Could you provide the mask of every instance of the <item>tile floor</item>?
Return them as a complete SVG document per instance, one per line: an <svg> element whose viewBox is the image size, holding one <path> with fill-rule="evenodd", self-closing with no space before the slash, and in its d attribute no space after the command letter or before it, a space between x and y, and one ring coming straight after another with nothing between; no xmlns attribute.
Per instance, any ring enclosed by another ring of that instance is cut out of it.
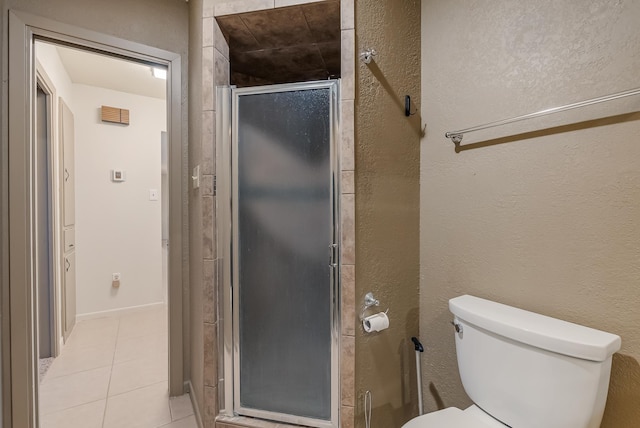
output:
<svg viewBox="0 0 640 428"><path fill-rule="evenodd" d="M82 321L77 324L58 358L53 363L40 384L40 428L198 428L188 394L173 398L168 398L168 348L166 307L143 310L128 314Z"/></svg>

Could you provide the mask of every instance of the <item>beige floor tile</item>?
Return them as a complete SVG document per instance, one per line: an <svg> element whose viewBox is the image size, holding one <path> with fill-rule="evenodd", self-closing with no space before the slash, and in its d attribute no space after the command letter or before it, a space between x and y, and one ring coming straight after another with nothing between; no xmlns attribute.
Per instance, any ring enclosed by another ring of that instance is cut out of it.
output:
<svg viewBox="0 0 640 428"><path fill-rule="evenodd" d="M160 382L158 384L142 388L109 398L108 397L103 428L149 428L162 426L171 422L168 393L168 382Z"/></svg>
<svg viewBox="0 0 640 428"><path fill-rule="evenodd" d="M119 338L117 342L115 351L114 364L141 358L148 358L156 355L160 355L166 359L168 355L168 342L167 333L138 337L132 338Z"/></svg>
<svg viewBox="0 0 640 428"><path fill-rule="evenodd" d="M143 358L129 361L114 365L112 370L111 381L109 389L109 396L113 396L122 393L168 380L168 363L166 354L149 358Z"/></svg>
<svg viewBox="0 0 640 428"><path fill-rule="evenodd" d="M153 335L167 334L168 330L168 316L165 308L160 309L151 309L124 315L120 318L120 322L118 334L119 339L129 338Z"/></svg>
<svg viewBox="0 0 640 428"><path fill-rule="evenodd" d="M100 318L82 321L76 324L69 338L65 344L63 350L70 349L75 349L83 347L108 346L115 346L115 342L117 337L119 325L119 318L115 317Z"/></svg>
<svg viewBox="0 0 640 428"><path fill-rule="evenodd" d="M168 333L166 308L152 308L123 315L82 321L76 325L60 356L53 363L40 388L41 428L111 428L155 428L165 425L169 428L197 428L189 395L169 399L167 391L168 365Z"/></svg>
<svg viewBox="0 0 640 428"><path fill-rule="evenodd" d="M197 424L195 416L190 416L183 419L178 420L166 425L162 425L161 428L199 428Z"/></svg>
<svg viewBox="0 0 640 428"><path fill-rule="evenodd" d="M194 414L193 408L189 394L185 394L178 397L171 397L169 403L171 412L172 420L175 421L182 419L186 417Z"/></svg>
<svg viewBox="0 0 640 428"><path fill-rule="evenodd" d="M72 348L65 348L59 357L55 359L45 376L44 383L53 378L102 367L109 367L113 364L114 351L114 347L110 345L103 346Z"/></svg>
<svg viewBox="0 0 640 428"><path fill-rule="evenodd" d="M110 375L111 371L109 366L102 368L89 370L65 376L50 379L42 384L39 389L40 414L44 415L106 398Z"/></svg>
<svg viewBox="0 0 640 428"><path fill-rule="evenodd" d="M102 428L106 400L101 400L78 406L65 410L42 416L40 420L40 428Z"/></svg>

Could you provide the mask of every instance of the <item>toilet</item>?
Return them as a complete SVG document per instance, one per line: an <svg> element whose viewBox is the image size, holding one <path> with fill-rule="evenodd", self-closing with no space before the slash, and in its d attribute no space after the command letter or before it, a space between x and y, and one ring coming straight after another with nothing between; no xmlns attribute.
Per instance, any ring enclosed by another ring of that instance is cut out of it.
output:
<svg viewBox="0 0 640 428"><path fill-rule="evenodd" d="M454 329L458 367L464 389L474 404L465 410L452 407L417 417L405 424L402 428L599 428L606 403L613 354L620 349L621 341L619 336L468 295L450 299L449 308L454 316Z"/></svg>

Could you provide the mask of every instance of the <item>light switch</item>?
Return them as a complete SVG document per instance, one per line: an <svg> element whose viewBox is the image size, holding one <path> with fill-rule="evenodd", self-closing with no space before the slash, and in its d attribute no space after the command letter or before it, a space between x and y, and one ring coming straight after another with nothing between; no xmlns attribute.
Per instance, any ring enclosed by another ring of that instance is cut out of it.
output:
<svg viewBox="0 0 640 428"><path fill-rule="evenodd" d="M200 186L200 166L198 165L193 168L192 179L192 185L193 189L198 189Z"/></svg>
<svg viewBox="0 0 640 428"><path fill-rule="evenodd" d="M150 189L149 192L149 200L152 201L158 201L159 197L159 193L157 189Z"/></svg>

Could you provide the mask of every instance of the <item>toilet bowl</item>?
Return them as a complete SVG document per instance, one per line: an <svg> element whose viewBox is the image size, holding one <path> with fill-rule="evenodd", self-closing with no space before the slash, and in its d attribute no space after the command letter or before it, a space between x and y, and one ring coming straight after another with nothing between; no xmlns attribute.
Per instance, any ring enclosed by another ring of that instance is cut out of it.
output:
<svg viewBox="0 0 640 428"><path fill-rule="evenodd" d="M508 426L501 423L490 416L474 405L463 411L454 407L447 408L436 412L426 414L413 419L403 426L403 428L508 428Z"/></svg>
<svg viewBox="0 0 640 428"><path fill-rule="evenodd" d="M463 410L453 407L420 416L406 423L403 428L599 428L606 403L613 354L620 349L621 341L619 336L472 296L466 295L449 300L449 307L454 316L456 352L458 367L464 390L475 405Z"/></svg>

